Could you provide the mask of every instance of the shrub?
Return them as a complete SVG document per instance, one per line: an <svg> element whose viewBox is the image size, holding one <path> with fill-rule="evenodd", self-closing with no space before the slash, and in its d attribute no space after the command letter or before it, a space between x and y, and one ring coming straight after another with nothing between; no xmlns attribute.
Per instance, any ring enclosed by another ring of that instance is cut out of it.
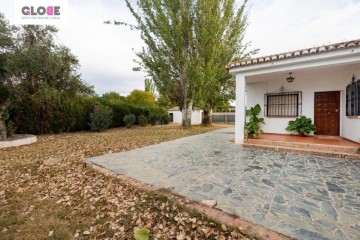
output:
<svg viewBox="0 0 360 240"><path fill-rule="evenodd" d="M119 127L126 126L126 124L124 121L124 116L132 114L135 115L136 119L140 119L138 118L143 115L144 116L148 117L150 111L149 107L140 106L134 105L127 103L122 103L120 102L114 103L107 102L105 105L110 107L111 108L113 112L113 116L112 127Z"/></svg>
<svg viewBox="0 0 360 240"><path fill-rule="evenodd" d="M288 131L294 131L298 132L298 134L303 136L308 134L313 131L316 131L316 127L312 124L312 120L311 119L304 116L300 116L302 117L298 118L294 121L289 121L288 126L286 129Z"/></svg>
<svg viewBox="0 0 360 240"><path fill-rule="evenodd" d="M90 125L91 130L96 131L102 131L107 129L110 127L112 120L112 114L111 110L104 106L100 105L96 106L95 105L94 112L90 114L90 119L91 121L89 125Z"/></svg>
<svg viewBox="0 0 360 240"><path fill-rule="evenodd" d="M12 121L8 121L6 125L6 129L7 137L9 137L15 134L16 128L13 122Z"/></svg>
<svg viewBox="0 0 360 240"><path fill-rule="evenodd" d="M9 137L15 134L16 129L15 125L13 121L9 120L10 115L8 110L4 110L6 111L2 114L3 119L0 119L0 121L4 121L1 123L5 123L5 125L3 127L5 126L6 132L6 137ZM0 129L0 133L1 131L3 129ZM1 128L1 124L0 126ZM0 137L1 139L1 135Z"/></svg>
<svg viewBox="0 0 360 240"><path fill-rule="evenodd" d="M14 122L18 133L24 133L37 134L50 133L51 131L49 120L50 120L51 110L47 101L40 99L33 95L29 95L22 98L16 99L12 104L9 109L10 114L9 119Z"/></svg>
<svg viewBox="0 0 360 240"><path fill-rule="evenodd" d="M142 115L141 116L140 115L138 119L139 125L140 125L144 127L148 124L148 118L146 116Z"/></svg>
<svg viewBox="0 0 360 240"><path fill-rule="evenodd" d="M20 98L14 99L9 109L9 121L11 120L14 124L18 133L23 133L40 134L87 130L89 129L90 113L94 111L95 102L94 98L76 95L71 97L69 94L52 89L46 89L46 88L33 95L27 95Z"/></svg>
<svg viewBox="0 0 360 240"><path fill-rule="evenodd" d="M166 110L166 109L159 107L151 107L153 108L149 108L149 122L151 125L162 124L168 124L170 121L170 117Z"/></svg>
<svg viewBox="0 0 360 240"><path fill-rule="evenodd" d="M124 120L124 121L126 125L126 127L130 128L135 124L136 120L136 116L133 114L128 114L130 115L126 115L123 120Z"/></svg>
<svg viewBox="0 0 360 240"><path fill-rule="evenodd" d="M170 123L170 117L168 113L164 113L162 116L162 120L161 118L163 124L167 125L168 124Z"/></svg>
<svg viewBox="0 0 360 240"><path fill-rule="evenodd" d="M264 118L259 118L258 116L261 111L261 108L259 104L258 104L255 106L250 108L250 110L246 110L246 116L249 117L249 121L245 123L245 133L246 137L255 137L261 134L262 134L261 125L262 124L264 124Z"/></svg>
<svg viewBox="0 0 360 240"><path fill-rule="evenodd" d="M125 103L117 103L119 104L114 103L116 104L111 104L110 106L113 112L112 127L120 127L125 126L124 117L125 116L131 114L131 110L129 105Z"/></svg>
<svg viewBox="0 0 360 240"><path fill-rule="evenodd" d="M90 119L90 115L93 111L96 104L95 100L92 98L80 96L79 96L74 100L73 104L72 115L75 119L75 123L71 131L78 131L89 130L90 128L89 124L87 124L91 121Z"/></svg>
<svg viewBox="0 0 360 240"><path fill-rule="evenodd" d="M143 125L143 115L153 125L160 122L167 123L166 109L160 107L155 105L149 106L141 106L119 101L113 101L105 98L77 95L71 95L65 92L50 88L44 87L34 94L24 94L12 99L12 103L8 110L9 115L6 123L12 121L17 133L42 134L89 130L100 131L110 127L121 127L129 125L124 121L124 117L128 115L135 115L135 122L131 124L138 124ZM95 107L99 108L108 107L104 117L95 111ZM111 110L111 123L109 127L107 121L102 122L101 117L109 118L108 110Z"/></svg>
<svg viewBox="0 0 360 240"><path fill-rule="evenodd" d="M51 112L49 119L50 131L54 133L64 132L68 132L72 130L75 125L76 120L73 114L74 104L75 106L77 101L67 95L56 91L57 92L50 92L46 100L49 105L49 109Z"/></svg>
<svg viewBox="0 0 360 240"><path fill-rule="evenodd" d="M149 122L152 126L156 125L156 123L159 119L159 114L155 112L151 112L149 115Z"/></svg>

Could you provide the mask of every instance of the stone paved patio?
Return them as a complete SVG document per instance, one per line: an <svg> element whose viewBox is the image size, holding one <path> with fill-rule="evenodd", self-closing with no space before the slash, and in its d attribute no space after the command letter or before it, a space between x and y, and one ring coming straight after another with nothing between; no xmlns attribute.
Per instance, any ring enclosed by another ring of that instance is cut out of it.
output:
<svg viewBox="0 0 360 240"><path fill-rule="evenodd" d="M229 213L238 215L247 220L260 224L289 236L301 239L360 239L360 161L283 153L261 150L247 149L229 142L234 136L234 129L230 128L159 144L126 152L105 155L89 159L93 162L116 172L159 187L171 188L176 192L193 200L216 199L218 203L217 207Z"/></svg>

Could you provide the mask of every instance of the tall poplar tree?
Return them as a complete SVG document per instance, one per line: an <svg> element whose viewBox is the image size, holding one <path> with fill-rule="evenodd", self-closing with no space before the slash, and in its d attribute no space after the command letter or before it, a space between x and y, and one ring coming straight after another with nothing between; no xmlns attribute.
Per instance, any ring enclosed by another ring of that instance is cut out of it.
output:
<svg viewBox="0 0 360 240"><path fill-rule="evenodd" d="M146 45L146 47L136 55L141 59L140 63L154 82L156 87L160 94L169 98L174 104L179 106L183 111L183 126L188 128L191 124L191 114L193 99L191 68L192 51L190 43L193 37L193 1L189 0L141 0L137 2L140 13L131 5L129 0L126 0L127 5L137 22L136 28L141 31L141 37Z"/></svg>
<svg viewBox="0 0 360 240"><path fill-rule="evenodd" d="M136 29L140 30L142 38L146 46L142 51L137 53L142 67L154 81L156 87L160 94L168 98L183 111L183 127L191 126L191 113L194 105L202 107L208 112L221 101L227 101L232 98L234 89L234 81L225 69L226 64L231 61L242 57L246 48L242 43L247 20L244 12L246 2L238 8L235 5L235 0L137 0L137 9L131 5L130 0L126 0L127 5L137 22Z"/></svg>
<svg viewBox="0 0 360 240"><path fill-rule="evenodd" d="M204 110L203 124L212 124L212 112L215 107L224 105L230 101L235 99L235 80L225 67L229 62L243 58L255 53L256 51L247 52L248 44L244 44L244 36L247 25L247 16L245 10L246 0L241 6L237 8L234 0L197 0L195 10L196 13L194 23L195 40L193 44L197 50L197 58L199 59L197 69L200 74L201 83L196 91L196 98L197 106Z"/></svg>

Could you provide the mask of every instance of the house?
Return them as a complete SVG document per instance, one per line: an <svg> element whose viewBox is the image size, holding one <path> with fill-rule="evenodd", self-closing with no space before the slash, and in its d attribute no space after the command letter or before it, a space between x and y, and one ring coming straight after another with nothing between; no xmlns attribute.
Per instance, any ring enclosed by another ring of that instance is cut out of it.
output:
<svg viewBox="0 0 360 240"><path fill-rule="evenodd" d="M178 107L174 107L176 108L169 109L168 111L172 123L176 123L181 124L182 122L182 113ZM191 119L191 123L194 125L198 125L202 123L203 111L204 110L194 109L192 112Z"/></svg>
<svg viewBox="0 0 360 240"><path fill-rule="evenodd" d="M265 124L261 127L265 133L284 134L290 134L285 129L290 121L299 116L305 116L312 119L317 129L314 135L339 136L360 143L360 39L351 41L311 48L250 59L229 63L228 69L231 74L236 77L236 125L235 142L240 144L244 142L245 109L260 103L262 110L260 115L265 118Z"/></svg>

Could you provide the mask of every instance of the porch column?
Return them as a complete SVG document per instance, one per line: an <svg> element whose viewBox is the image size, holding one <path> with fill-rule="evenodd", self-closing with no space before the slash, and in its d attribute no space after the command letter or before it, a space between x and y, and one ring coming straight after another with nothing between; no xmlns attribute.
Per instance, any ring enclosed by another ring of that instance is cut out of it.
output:
<svg viewBox="0 0 360 240"><path fill-rule="evenodd" d="M245 75L237 74L236 77L236 110L235 137L235 143L236 143L240 144L244 142L245 134L244 128L245 126L245 96L246 86Z"/></svg>

